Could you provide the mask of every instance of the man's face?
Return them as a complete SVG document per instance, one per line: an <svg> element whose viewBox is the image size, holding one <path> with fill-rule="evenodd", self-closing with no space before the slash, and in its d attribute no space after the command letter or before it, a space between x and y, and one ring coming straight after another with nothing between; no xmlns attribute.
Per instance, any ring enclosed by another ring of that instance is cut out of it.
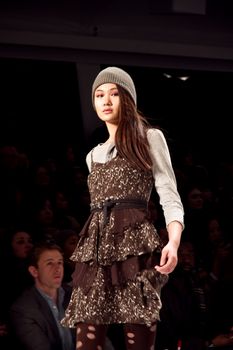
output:
<svg viewBox="0 0 233 350"><path fill-rule="evenodd" d="M33 271L30 271L35 279L36 286L45 292L45 293L52 290L56 289L60 287L62 282L64 273L63 258L62 254L58 250L54 249L55 250L47 250L42 253L38 262L37 268L33 267Z"/></svg>

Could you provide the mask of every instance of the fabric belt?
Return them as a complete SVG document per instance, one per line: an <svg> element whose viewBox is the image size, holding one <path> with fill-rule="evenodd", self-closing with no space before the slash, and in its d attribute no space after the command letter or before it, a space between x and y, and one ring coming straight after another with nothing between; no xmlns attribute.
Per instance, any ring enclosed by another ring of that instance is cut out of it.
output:
<svg viewBox="0 0 233 350"><path fill-rule="evenodd" d="M147 209L148 205L147 201L138 199L117 199L115 200L110 198L105 200L105 201L90 205L91 212L102 211L103 211L104 215L104 219L103 226L105 226L108 220L109 215L109 211L114 208L116 210L120 209L133 208L142 208Z"/></svg>

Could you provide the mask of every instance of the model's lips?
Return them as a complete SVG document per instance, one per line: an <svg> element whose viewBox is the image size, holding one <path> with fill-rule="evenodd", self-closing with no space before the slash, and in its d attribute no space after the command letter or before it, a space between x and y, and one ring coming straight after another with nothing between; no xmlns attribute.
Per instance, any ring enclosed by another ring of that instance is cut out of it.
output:
<svg viewBox="0 0 233 350"><path fill-rule="evenodd" d="M113 110L111 109L104 109L103 112L106 113L112 113Z"/></svg>

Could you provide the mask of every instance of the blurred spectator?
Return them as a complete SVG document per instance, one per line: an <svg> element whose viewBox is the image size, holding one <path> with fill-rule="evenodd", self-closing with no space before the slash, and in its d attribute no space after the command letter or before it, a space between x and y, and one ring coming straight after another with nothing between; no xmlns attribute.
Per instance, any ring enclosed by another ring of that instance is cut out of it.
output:
<svg viewBox="0 0 233 350"><path fill-rule="evenodd" d="M21 295L26 288L32 285L33 281L27 269L28 258L33 246L31 234L21 228L5 232L5 235L1 245L0 264L1 287L0 290L0 346L1 350L7 350L11 348L10 343L10 337L8 328L9 322L8 316L9 308L19 295Z"/></svg>
<svg viewBox="0 0 233 350"><path fill-rule="evenodd" d="M155 349L160 350L168 349L169 350L177 350L177 344L181 339L182 345L182 350L205 350L205 338L207 311L206 307L205 292L199 274L198 266L196 262L196 254L191 242L181 242L178 253L178 264L175 270L170 276L168 282L164 287L161 294L162 305L161 314L161 322L158 323L157 334Z"/></svg>
<svg viewBox="0 0 233 350"><path fill-rule="evenodd" d="M78 243L78 233L72 230L60 230L62 231L58 231L57 237L57 241L58 245L62 248L64 260L64 281L66 282L70 282L72 281L72 277L71 277L75 267L75 262L70 259L71 256Z"/></svg>

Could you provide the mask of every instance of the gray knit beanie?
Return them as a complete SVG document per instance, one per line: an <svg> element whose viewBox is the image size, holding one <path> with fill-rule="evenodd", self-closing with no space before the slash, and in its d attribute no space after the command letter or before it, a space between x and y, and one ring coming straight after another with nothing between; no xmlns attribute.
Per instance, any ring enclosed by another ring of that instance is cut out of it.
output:
<svg viewBox="0 0 233 350"><path fill-rule="evenodd" d="M137 98L135 86L133 81L129 74L123 70L117 67L109 67L105 69L104 69L99 73L94 81L92 88L92 101L94 106L94 93L97 87L103 84L108 83L113 83L118 85L122 87L126 90L127 90L136 105L137 103Z"/></svg>

